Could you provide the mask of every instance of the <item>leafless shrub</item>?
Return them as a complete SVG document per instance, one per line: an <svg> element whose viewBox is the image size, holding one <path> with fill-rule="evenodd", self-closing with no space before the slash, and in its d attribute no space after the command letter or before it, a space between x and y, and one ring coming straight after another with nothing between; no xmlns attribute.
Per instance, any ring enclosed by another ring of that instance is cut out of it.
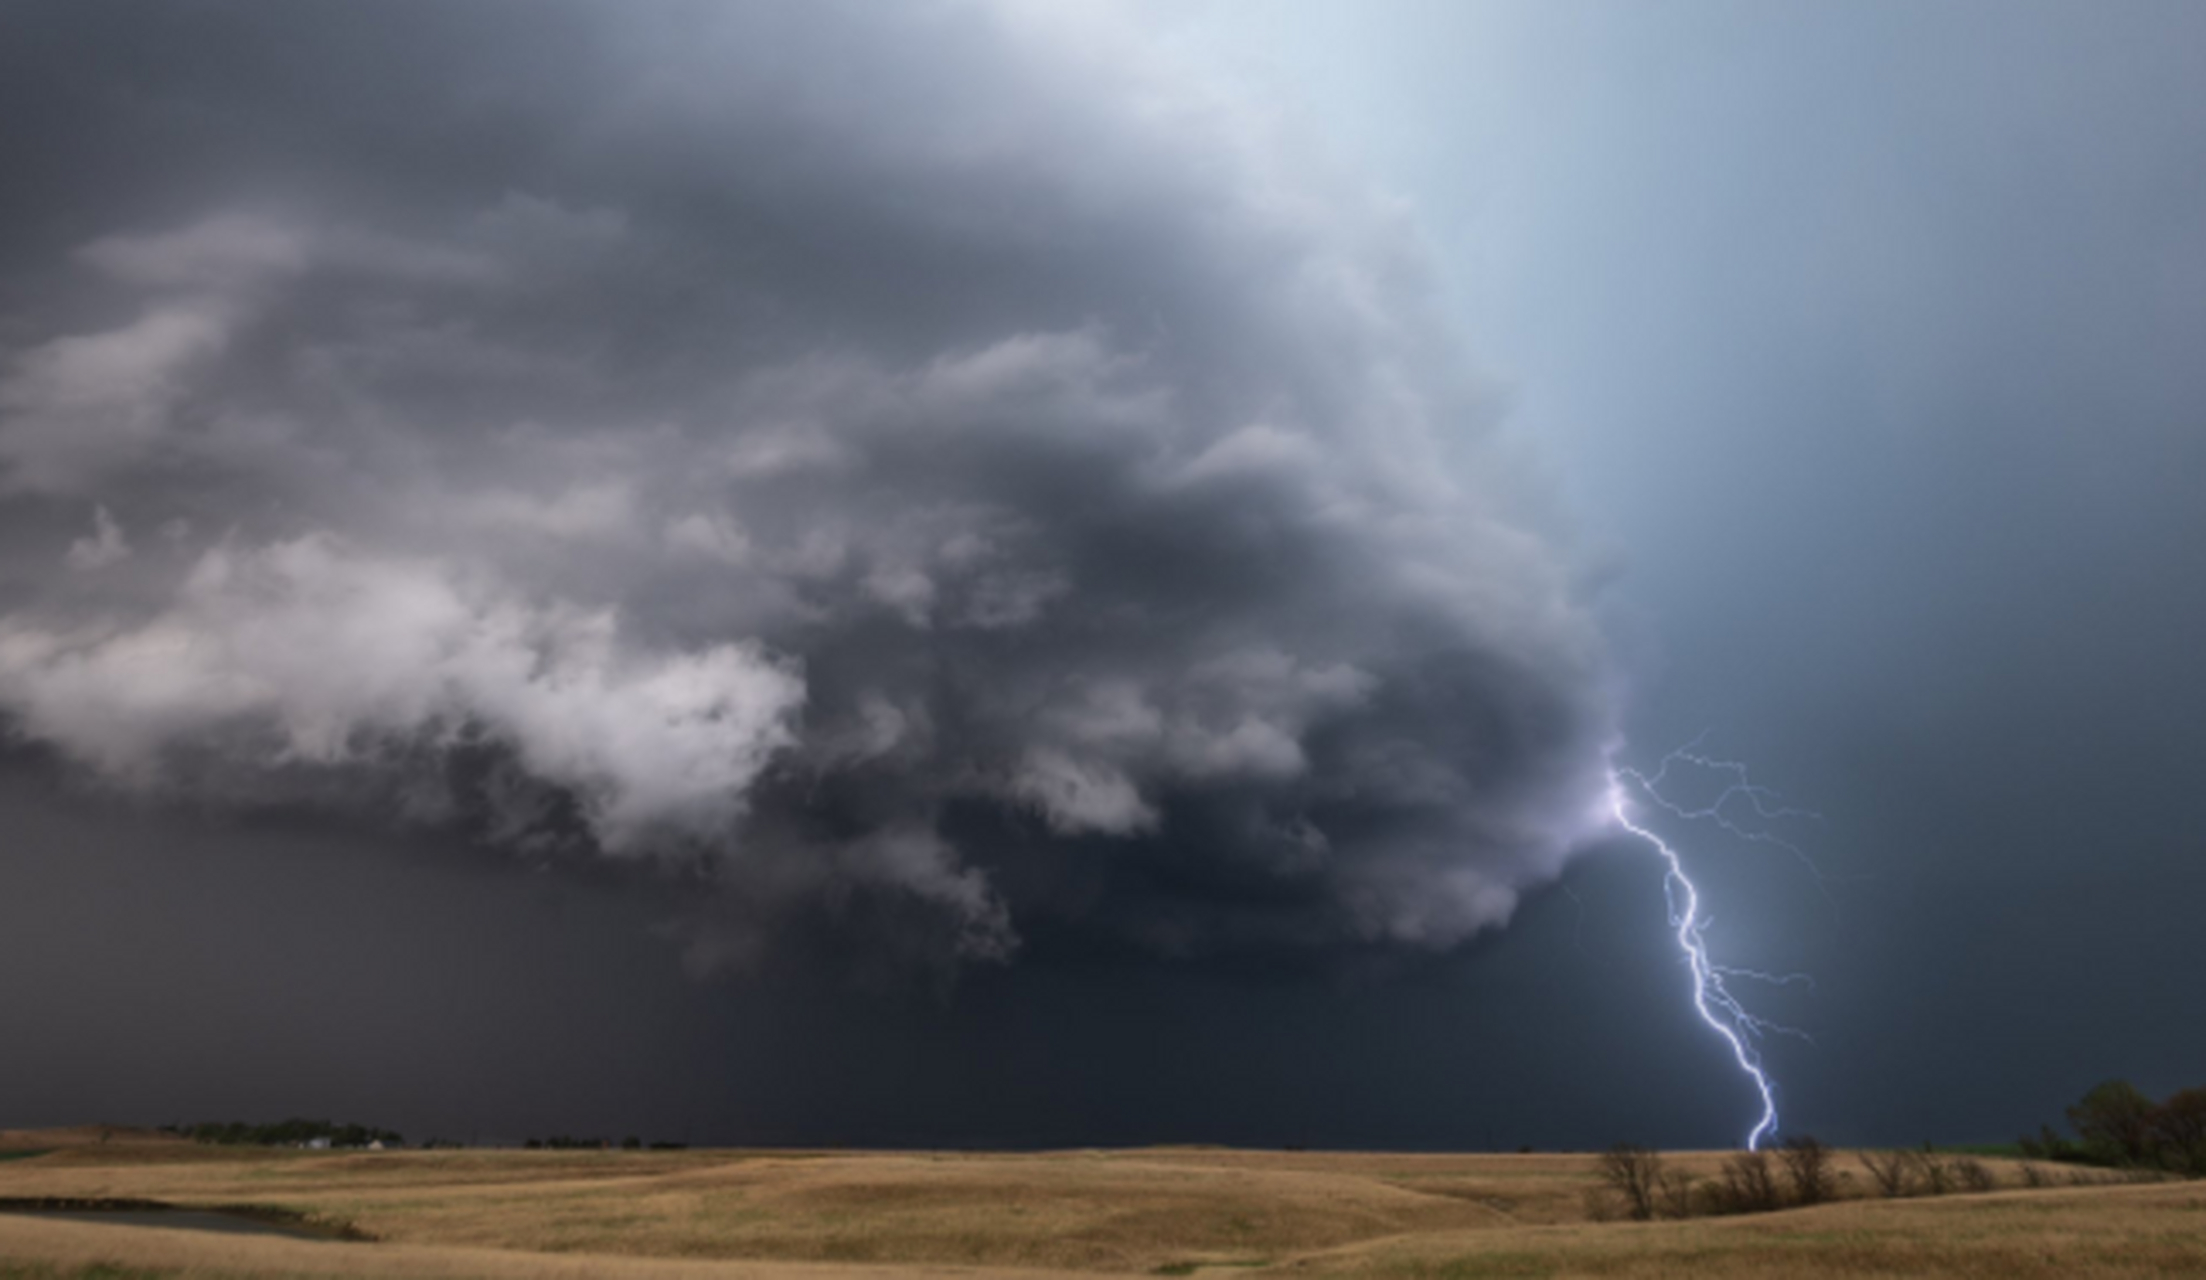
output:
<svg viewBox="0 0 2206 1280"><path fill-rule="evenodd" d="M1709 1186L1707 1198L1713 1211L1721 1213L1748 1213L1773 1211L1784 1206L1775 1169L1764 1151L1750 1151L1736 1154L1725 1163L1720 1181Z"/></svg>
<svg viewBox="0 0 2206 1280"><path fill-rule="evenodd" d="M1692 1216L1695 1208L1697 1181L1682 1171L1670 1170L1662 1173L1656 1182L1656 1206L1661 1215L1668 1218L1681 1219Z"/></svg>
<svg viewBox="0 0 2206 1280"><path fill-rule="evenodd" d="M1952 1191L1952 1179L1945 1163L1938 1159L1927 1143L1922 1150L1906 1153L1914 1171L1914 1179L1926 1196L1941 1196Z"/></svg>
<svg viewBox="0 0 2206 1280"><path fill-rule="evenodd" d="M2020 1168L2020 1172L2024 1185L2029 1188L2038 1189L2047 1186L2049 1181L2046 1172L2033 1163L2023 1163Z"/></svg>
<svg viewBox="0 0 2206 1280"><path fill-rule="evenodd" d="M1829 1149L1811 1136L1801 1135L1788 1139L1780 1153L1793 1202L1800 1205L1821 1204L1836 1197L1836 1182Z"/></svg>
<svg viewBox="0 0 2206 1280"><path fill-rule="evenodd" d="M1915 1182L1915 1166L1914 1153L1902 1151L1864 1151L1859 1154L1860 1161L1875 1183L1880 1194L1887 1198L1898 1198L1914 1194Z"/></svg>
<svg viewBox="0 0 2206 1280"><path fill-rule="evenodd" d="M1656 1189L1662 1174L1662 1162L1659 1154L1647 1148L1629 1144L1619 1144L1600 1156L1598 1170L1601 1179L1621 1203L1630 1218L1643 1221L1654 1217Z"/></svg>
<svg viewBox="0 0 2206 1280"><path fill-rule="evenodd" d="M1964 1156L1953 1160L1947 1168L1952 1180L1967 1192L1986 1192L1996 1189L1997 1180L1988 1168L1977 1158Z"/></svg>

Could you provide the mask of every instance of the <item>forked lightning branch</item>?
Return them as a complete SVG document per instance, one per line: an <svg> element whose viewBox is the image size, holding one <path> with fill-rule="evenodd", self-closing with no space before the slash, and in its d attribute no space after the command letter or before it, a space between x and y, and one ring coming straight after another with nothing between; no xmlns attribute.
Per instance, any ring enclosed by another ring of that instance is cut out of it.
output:
<svg viewBox="0 0 2206 1280"><path fill-rule="evenodd" d="M1802 975L1772 975L1718 965L1711 958L1703 930L1707 920L1698 888L1688 874L1678 851L1661 835L1633 818L1635 795L1682 819L1710 821L1735 837L1780 846L1807 860L1798 848L1769 832L1742 828L1723 812L1734 799L1743 799L1762 820L1814 816L1806 811L1777 806L1775 793L1753 784L1740 764L1701 757L1689 746L1667 756L1651 776L1621 765L1610 770L1607 804L1617 824L1654 850L1665 865L1664 889L1675 939L1690 975L1692 1004L1699 1018L1724 1041L1741 1072L1751 1081L1760 1102L1760 1112L1743 1145L1755 1151L1778 1132L1777 1090L1759 1050L1759 1042L1766 1034L1801 1034L1752 1014L1728 988L1726 976L1744 976L1780 983L1806 981ZM1692 809L1668 799L1660 788L1672 766L1681 762L1732 776L1733 781L1709 804Z"/></svg>

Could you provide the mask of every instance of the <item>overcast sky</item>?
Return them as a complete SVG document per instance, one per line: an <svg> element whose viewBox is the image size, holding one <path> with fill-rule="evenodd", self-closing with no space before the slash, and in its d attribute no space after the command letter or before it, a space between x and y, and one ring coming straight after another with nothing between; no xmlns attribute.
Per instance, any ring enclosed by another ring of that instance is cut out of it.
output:
<svg viewBox="0 0 2206 1280"><path fill-rule="evenodd" d="M453 1137L596 1131L719 1142L1056 1143L1162 1140L1419 1147L1736 1142L1752 1097L1688 1005L1656 860L1609 819L1610 774L1696 741L1817 814L1731 834L1657 813L1699 877L1717 962L1815 980L1735 991L1813 1038L1768 1041L1787 1129L1847 1142L2009 1138L2109 1075L2159 1092L2199 1081L2206 845L2190 823L2205 614L2206 26L2191 6L1250 4L1160 8L1044 4L0 5L0 361L0 1017L0 1125L327 1114ZM1727 774L1670 773L1686 808L1718 797Z"/></svg>

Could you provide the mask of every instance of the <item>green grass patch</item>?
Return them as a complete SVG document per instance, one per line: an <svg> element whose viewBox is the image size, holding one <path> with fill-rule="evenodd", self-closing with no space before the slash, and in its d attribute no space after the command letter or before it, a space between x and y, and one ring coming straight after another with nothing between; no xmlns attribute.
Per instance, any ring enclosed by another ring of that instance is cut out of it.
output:
<svg viewBox="0 0 2206 1280"><path fill-rule="evenodd" d="M0 1162L29 1159L49 1154L56 1149L28 1149L0 1151Z"/></svg>

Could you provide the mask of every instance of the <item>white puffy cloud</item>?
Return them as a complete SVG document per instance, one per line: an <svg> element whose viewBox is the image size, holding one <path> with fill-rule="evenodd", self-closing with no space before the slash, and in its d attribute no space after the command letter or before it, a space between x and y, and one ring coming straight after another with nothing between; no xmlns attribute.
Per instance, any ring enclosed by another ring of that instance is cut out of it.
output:
<svg viewBox="0 0 2206 1280"><path fill-rule="evenodd" d="M656 835L701 839L722 832L742 811L748 786L776 752L793 742L789 721L804 699L801 673L745 644L723 643L689 652L652 652L625 642L612 614L559 603L528 604L425 563L367 556L330 537L310 536L251 550L215 549L198 558L168 608L134 623L57 632L12 619L0 624L0 700L31 734L123 779L158 784L168 753L212 745L266 765L376 766L394 745L448 745L476 735L506 746L529 775L572 791L596 840L613 852L631 852Z"/></svg>

